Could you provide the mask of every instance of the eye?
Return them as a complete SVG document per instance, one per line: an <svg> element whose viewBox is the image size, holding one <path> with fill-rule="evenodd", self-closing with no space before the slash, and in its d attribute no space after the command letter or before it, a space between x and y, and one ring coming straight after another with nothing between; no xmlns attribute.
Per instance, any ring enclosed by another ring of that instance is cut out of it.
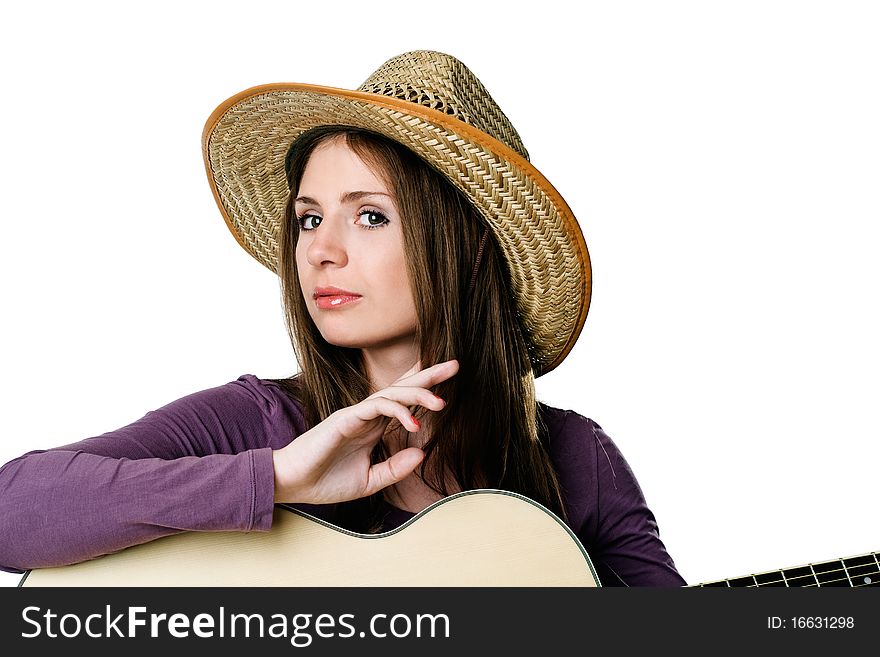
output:
<svg viewBox="0 0 880 657"><path fill-rule="evenodd" d="M322 222L322 218L316 215L306 214L298 218L301 230L310 231L308 230L313 230Z"/></svg>
<svg viewBox="0 0 880 657"><path fill-rule="evenodd" d="M369 230L379 228L389 223L388 219L381 212L374 210L366 209L357 214L361 218L366 217L366 223L364 223L359 220L358 224Z"/></svg>

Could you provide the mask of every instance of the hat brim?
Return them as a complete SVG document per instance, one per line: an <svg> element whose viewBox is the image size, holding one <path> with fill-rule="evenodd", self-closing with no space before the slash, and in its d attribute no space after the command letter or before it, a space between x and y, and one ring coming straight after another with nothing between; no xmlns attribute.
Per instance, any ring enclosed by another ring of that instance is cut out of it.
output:
<svg viewBox="0 0 880 657"><path fill-rule="evenodd" d="M236 94L218 106L206 122L202 138L203 155L210 186L226 223L239 244L264 266L277 273L278 238L288 192L285 162L291 143L309 129L324 125L349 125L380 133L404 145L426 161L468 197L488 223L509 264L519 314L533 350L532 358L536 377L551 371L568 355L583 328L591 297L591 270L589 254L581 229L566 202L548 180L525 158L500 141L462 121L435 110L400 99L352 90L295 83L260 85Z"/></svg>

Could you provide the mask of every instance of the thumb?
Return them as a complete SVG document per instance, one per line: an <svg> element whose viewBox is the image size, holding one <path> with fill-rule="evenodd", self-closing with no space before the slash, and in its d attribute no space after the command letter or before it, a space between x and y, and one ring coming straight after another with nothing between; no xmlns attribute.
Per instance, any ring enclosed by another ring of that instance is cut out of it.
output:
<svg viewBox="0 0 880 657"><path fill-rule="evenodd" d="M408 477L422 461L425 455L420 448L411 447L399 451L383 462L371 466L365 496L371 495L388 486L398 482Z"/></svg>

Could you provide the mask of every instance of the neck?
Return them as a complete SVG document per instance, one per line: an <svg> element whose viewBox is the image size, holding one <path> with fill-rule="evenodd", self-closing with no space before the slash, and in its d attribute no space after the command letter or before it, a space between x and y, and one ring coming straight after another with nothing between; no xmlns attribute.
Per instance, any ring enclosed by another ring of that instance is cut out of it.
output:
<svg viewBox="0 0 880 657"><path fill-rule="evenodd" d="M414 345L397 345L387 347L362 349L362 353L366 374L370 381L373 392L386 388L405 375L414 373L420 368L418 348Z"/></svg>

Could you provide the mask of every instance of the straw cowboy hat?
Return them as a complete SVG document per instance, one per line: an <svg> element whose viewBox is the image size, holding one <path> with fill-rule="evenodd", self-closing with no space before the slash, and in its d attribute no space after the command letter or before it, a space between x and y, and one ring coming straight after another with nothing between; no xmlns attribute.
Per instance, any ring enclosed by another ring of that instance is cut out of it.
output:
<svg viewBox="0 0 880 657"><path fill-rule="evenodd" d="M435 51L420 50L393 57L376 70L356 91L299 83L268 84L249 88L221 103L208 119L203 134L203 153L210 185L228 227L242 247L267 268L277 273L278 242L288 188L284 162L291 144L307 130L324 125L354 126L384 135L411 149L466 195L487 222L509 266L517 310L529 343L534 372L537 377L555 368L571 350L583 327L591 297L591 268L586 244L577 220L562 197L530 161L518 133L475 75L457 58Z"/></svg>

